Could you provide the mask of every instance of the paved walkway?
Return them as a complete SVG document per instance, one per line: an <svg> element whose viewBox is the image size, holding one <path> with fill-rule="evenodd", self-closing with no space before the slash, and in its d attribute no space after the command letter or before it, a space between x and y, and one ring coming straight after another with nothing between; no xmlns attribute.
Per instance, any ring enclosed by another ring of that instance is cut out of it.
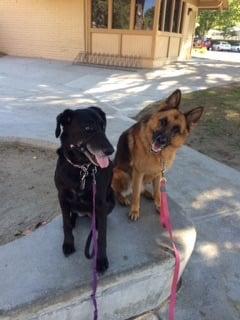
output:
<svg viewBox="0 0 240 320"><path fill-rule="evenodd" d="M229 61L233 62L240 63L240 54L239 52L219 51L211 51L201 52L201 50L195 50L197 51L193 52L194 57L199 58L209 59L214 60L218 60L218 62L222 61L229 62Z"/></svg>
<svg viewBox="0 0 240 320"><path fill-rule="evenodd" d="M115 145L121 131L131 124L132 120L128 118L137 113L143 106L152 101L165 96L177 88L187 91L196 90L240 80L240 64L198 59L189 62L172 64L159 70L132 72L70 65L66 63L8 57L2 57L0 61L0 136L13 136L37 138L54 141L55 116L65 108L93 104L101 106L108 113L109 131L110 137ZM236 320L240 318L240 244L239 240L240 202L239 198L240 182L240 173L185 146L179 154L173 170L169 174L169 181L168 186L171 197L182 207L187 216L193 220L198 232L198 236L196 248L189 265L184 274L182 289L178 299L177 319L192 320Z"/></svg>

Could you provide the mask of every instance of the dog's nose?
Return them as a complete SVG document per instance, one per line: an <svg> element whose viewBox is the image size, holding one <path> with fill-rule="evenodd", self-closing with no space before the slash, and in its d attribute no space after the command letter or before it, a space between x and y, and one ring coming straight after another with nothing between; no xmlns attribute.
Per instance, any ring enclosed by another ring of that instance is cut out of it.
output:
<svg viewBox="0 0 240 320"><path fill-rule="evenodd" d="M106 156L110 156L112 153L113 155L114 149L112 146L109 146L107 147L102 150L103 152Z"/></svg>
<svg viewBox="0 0 240 320"><path fill-rule="evenodd" d="M157 138L158 143L161 145L166 145L168 140L166 136L164 135L159 135Z"/></svg>

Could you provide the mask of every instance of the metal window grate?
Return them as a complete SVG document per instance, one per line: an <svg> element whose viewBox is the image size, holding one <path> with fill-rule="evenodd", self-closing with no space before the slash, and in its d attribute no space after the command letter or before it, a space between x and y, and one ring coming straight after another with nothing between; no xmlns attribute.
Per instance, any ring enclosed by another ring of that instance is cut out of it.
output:
<svg viewBox="0 0 240 320"><path fill-rule="evenodd" d="M130 69L130 71L134 71L134 69L142 68L142 64L141 59L139 56L123 56L113 55L98 53L94 53L80 52L74 60L73 64L80 65L82 64L87 65L93 65L99 67L109 67L109 68L113 67L119 69Z"/></svg>

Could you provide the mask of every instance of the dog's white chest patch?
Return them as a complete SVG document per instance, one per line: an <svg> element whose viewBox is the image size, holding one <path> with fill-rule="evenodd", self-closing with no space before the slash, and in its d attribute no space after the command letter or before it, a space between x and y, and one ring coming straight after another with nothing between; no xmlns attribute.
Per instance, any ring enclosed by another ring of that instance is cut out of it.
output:
<svg viewBox="0 0 240 320"><path fill-rule="evenodd" d="M73 212L73 213L78 215L79 217L83 217L87 216L90 217L91 215L91 213L89 212L81 212L77 210L75 210L71 212Z"/></svg>

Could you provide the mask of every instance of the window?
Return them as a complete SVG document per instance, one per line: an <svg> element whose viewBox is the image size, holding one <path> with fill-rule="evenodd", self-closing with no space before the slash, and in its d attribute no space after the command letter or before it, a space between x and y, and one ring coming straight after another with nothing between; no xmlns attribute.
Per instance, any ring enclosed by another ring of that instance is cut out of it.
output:
<svg viewBox="0 0 240 320"><path fill-rule="evenodd" d="M183 23L183 19L185 11L185 3L181 0L161 0L160 14L159 19L159 30L161 31L178 33L182 33Z"/></svg>
<svg viewBox="0 0 240 320"><path fill-rule="evenodd" d="M136 30L153 30L155 10L156 6L156 0L91 0L91 6L92 10L91 19L91 28L104 28L125 30L129 30L130 27ZM183 29L183 23L186 6L184 0L161 0L159 20L159 30L165 32L182 33Z"/></svg>
<svg viewBox="0 0 240 320"><path fill-rule="evenodd" d="M173 7L173 0L167 0L165 14L165 18L164 31L169 32L171 32L171 18Z"/></svg>
<svg viewBox="0 0 240 320"><path fill-rule="evenodd" d="M136 0L135 13L135 19L134 28L138 30L152 30L153 28L154 16L155 4L155 0Z"/></svg>
<svg viewBox="0 0 240 320"><path fill-rule="evenodd" d="M108 0L92 0L92 11L91 24L92 28L107 28L108 24Z"/></svg>
<svg viewBox="0 0 240 320"><path fill-rule="evenodd" d="M164 31L165 18L166 2L168 0L161 0L160 14L159 19L159 29L160 31Z"/></svg>
<svg viewBox="0 0 240 320"><path fill-rule="evenodd" d="M183 24L185 11L186 5L185 1L184 3L183 1L181 13L180 24L180 28L179 32L182 33L183 31Z"/></svg>
<svg viewBox="0 0 240 320"><path fill-rule="evenodd" d="M181 10L181 0L175 0L175 7L174 12L173 23L173 27L172 32L176 32L175 33L179 32L179 20L181 13L180 8Z"/></svg>
<svg viewBox="0 0 240 320"><path fill-rule="evenodd" d="M115 29L129 29L130 25L130 12L131 0L113 0L113 13L112 18L113 16L112 23L112 28Z"/></svg>

